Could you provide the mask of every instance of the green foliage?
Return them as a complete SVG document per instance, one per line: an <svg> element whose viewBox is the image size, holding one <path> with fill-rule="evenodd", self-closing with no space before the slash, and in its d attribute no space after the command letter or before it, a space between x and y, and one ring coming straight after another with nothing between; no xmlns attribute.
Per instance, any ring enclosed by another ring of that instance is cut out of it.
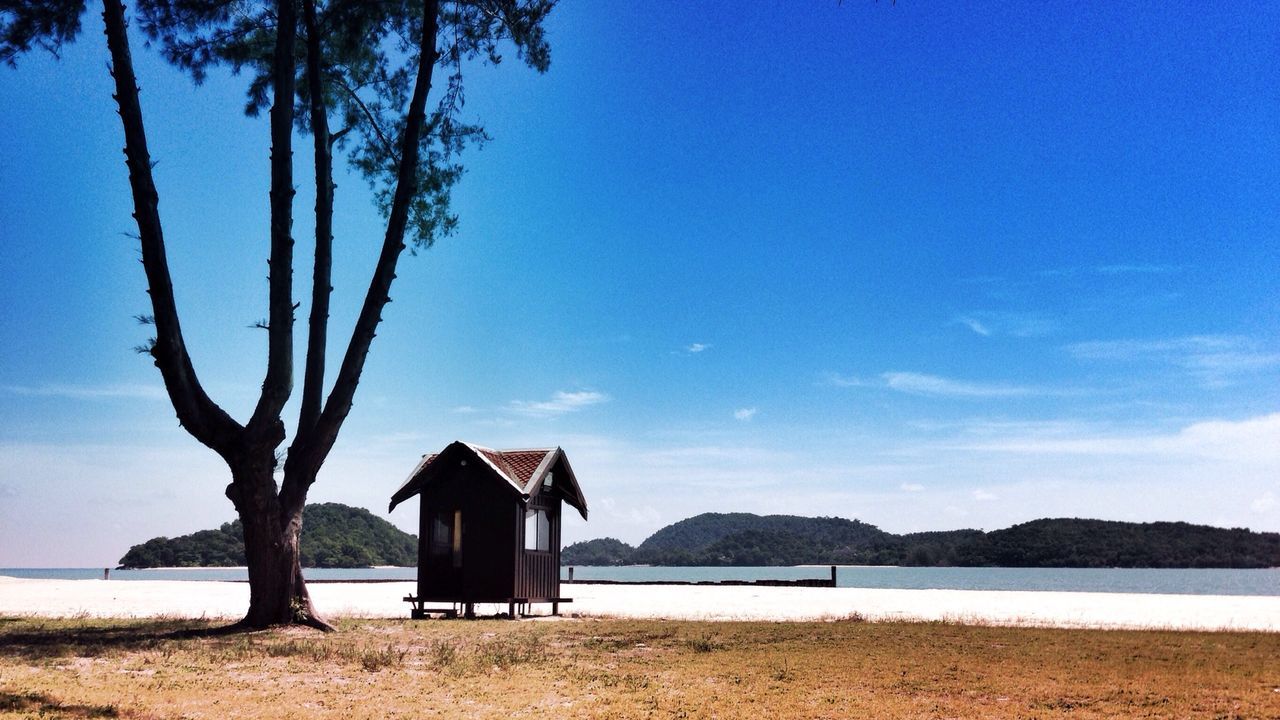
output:
<svg viewBox="0 0 1280 720"><path fill-rule="evenodd" d="M1002 530L994 531L958 548L958 560L967 565L1022 567L1106 567L1201 568L1213 567L1252 568L1280 566L1280 533L1254 533L1242 528L1224 529L1178 522L1133 523L1079 519L1044 519L1021 524Z"/></svg>
<svg viewBox="0 0 1280 720"><path fill-rule="evenodd" d="M315 0L324 104L333 114L335 144L369 183L380 211L389 214L398 175L399 143L407 123L404 110L413 91L424 17L421 1ZM417 247L428 247L437 239L454 233L458 221L450 206L450 190L464 172L456 158L466 145L489 139L481 126L460 119L465 100L462 70L466 62L501 63L500 47L509 43L522 63L542 73L550 66L550 49L542 25L556 0L456 0L439 4L435 66L439 69L435 86L443 89L420 138L416 186L409 202L408 230ZM276 3L238 0L139 0L133 5L137 26L167 62L188 73L198 85L218 66L248 77L245 112L254 117L270 106L277 24ZM35 49L56 53L80 33L84 0L0 0L0 62L15 66L17 57ZM310 134L310 93L306 69L307 27L298 11L295 120L299 133Z"/></svg>
<svg viewBox="0 0 1280 720"><path fill-rule="evenodd" d="M80 18L85 6L84 0L44 0L38 3L27 0L0 0L0 62L15 68L17 57L34 49L40 49L57 56L63 44L70 42L80 32Z"/></svg>
<svg viewBox="0 0 1280 720"><path fill-rule="evenodd" d="M175 538L157 537L142 544L133 546L120 560L121 568L233 566L242 566L246 564L243 540L240 533L239 521L235 523L224 523L218 530L206 530Z"/></svg>
<svg viewBox="0 0 1280 720"><path fill-rule="evenodd" d="M843 564L931 566L1074 567L1210 567L1255 568L1280 566L1280 534L1167 522L1135 523L1072 519L1042 519L987 533L975 529L895 535L861 522L837 518L807 518L798 516L706 513L660 529L634 550L612 538L583 542L565 548L561 558L564 565L769 566L808 564Z"/></svg>
<svg viewBox="0 0 1280 720"><path fill-rule="evenodd" d="M760 516L747 513L706 513L671 525L656 532L636 549L632 561L643 564L668 565L754 566L791 565L810 562L827 563L870 564L874 551L891 543L895 536L860 521L831 517L811 518L783 515Z"/></svg>
<svg viewBox="0 0 1280 720"><path fill-rule="evenodd" d="M335 503L307 505L304 515L304 524L300 537L301 564L305 567L336 568L367 567L373 565L413 566L416 562L417 537L401 531L393 525L366 510ZM217 567L242 566L246 564L241 523L237 521L223 524L218 530L207 530L171 539L160 537L132 547L120 561L121 568L186 567Z"/></svg>
<svg viewBox="0 0 1280 720"><path fill-rule="evenodd" d="M608 566L632 564L632 558L635 548L614 538L601 538L583 542L575 543L564 548L561 554L562 565Z"/></svg>
<svg viewBox="0 0 1280 720"><path fill-rule="evenodd" d="M334 112L336 147L346 150L350 164L368 181L381 212L389 214L398 175L399 143L406 126L405 108L413 91L424 15L422 2L366 2L362 0L316 0L324 102ZM464 171L456 159L467 144L488 140L483 128L460 119L465 100L462 67L468 61L500 63L499 45L510 41L521 61L541 73L549 67L550 51L541 24L554 5L553 0L465 0L442 3L437 18L437 86L444 89L434 110L430 112L420 141L416 188L409 205L409 232L418 247L429 247L437 238L453 234L458 220L450 208L450 191ZM223 66L250 78L244 112L254 117L270 106L277 15L273 4L222 0L138 0L137 12L142 30L170 63L189 73L195 82L202 82L211 68ZM307 30L299 12L295 117L299 133L310 134L310 91L306 73Z"/></svg>

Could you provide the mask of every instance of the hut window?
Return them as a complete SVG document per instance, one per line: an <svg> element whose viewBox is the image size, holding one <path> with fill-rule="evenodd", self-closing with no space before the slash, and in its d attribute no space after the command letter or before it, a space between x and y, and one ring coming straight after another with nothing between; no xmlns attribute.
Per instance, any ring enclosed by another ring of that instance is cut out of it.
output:
<svg viewBox="0 0 1280 720"><path fill-rule="evenodd" d="M452 535L451 521L454 513L442 510L437 510L432 514L432 518L429 550L432 555L441 556L449 554L451 549Z"/></svg>
<svg viewBox="0 0 1280 720"><path fill-rule="evenodd" d="M525 541L524 546L526 550L545 551L550 551L550 526L549 517L546 510L538 509L531 509L526 511L525 522Z"/></svg>

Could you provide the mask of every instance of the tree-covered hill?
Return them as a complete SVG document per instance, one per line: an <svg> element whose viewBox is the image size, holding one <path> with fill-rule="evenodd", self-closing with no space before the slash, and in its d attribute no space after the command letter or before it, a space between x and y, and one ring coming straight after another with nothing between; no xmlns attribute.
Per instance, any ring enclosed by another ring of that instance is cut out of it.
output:
<svg viewBox="0 0 1280 720"><path fill-rule="evenodd" d="M670 525L656 532L637 547L633 559L637 563L671 565L785 565L808 561L793 559L814 554L843 558L840 562L859 562L866 549L879 547L894 537L873 526L859 521L832 517L810 518L786 515L761 516L747 513L706 513Z"/></svg>
<svg viewBox="0 0 1280 720"><path fill-rule="evenodd" d="M1066 567L1243 568L1280 566L1280 534L1252 532L1241 528L1227 529L1176 522L1135 523L1078 519L1044 519L1021 524L982 535L958 547L958 564L1018 567Z"/></svg>
<svg viewBox="0 0 1280 720"><path fill-rule="evenodd" d="M808 564L846 564L936 566L1071 567L1143 567L1166 568L1215 567L1243 568L1280 567L1280 534L1210 527L1178 522L1135 523L1076 519L1042 519L987 533L975 529L895 535L858 521L827 517L807 518L798 516L708 513L677 522L658 531L631 552L628 545L611 539L569 545L562 554L563 565L642 564L676 566L766 566Z"/></svg>
<svg viewBox="0 0 1280 720"><path fill-rule="evenodd" d="M607 566L634 564L633 556L635 548L614 538L601 538L573 544L563 549L561 557L562 565Z"/></svg>
<svg viewBox="0 0 1280 720"><path fill-rule="evenodd" d="M376 565L412 566L416 564L418 539L364 509L336 503L306 505L300 540L301 564L305 567L336 568L366 567ZM242 566L246 564L240 521L236 520L213 530L206 530L174 538L158 537L132 547L119 562L122 569L165 567L211 567Z"/></svg>

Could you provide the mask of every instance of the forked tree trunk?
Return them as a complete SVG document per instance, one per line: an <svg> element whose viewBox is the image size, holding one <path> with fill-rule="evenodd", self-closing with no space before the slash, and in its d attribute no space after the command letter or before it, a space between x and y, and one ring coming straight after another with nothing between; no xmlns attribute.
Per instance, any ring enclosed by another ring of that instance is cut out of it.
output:
<svg viewBox="0 0 1280 720"><path fill-rule="evenodd" d="M254 464L233 471L233 482L226 491L236 507L243 529L250 593L249 609L238 625L247 629L260 629L275 625L302 624L325 630L334 629L316 613L301 572L299 540L303 510L283 507L271 476L271 462Z"/></svg>
<svg viewBox="0 0 1280 720"><path fill-rule="evenodd" d="M318 201L316 299L301 421L279 489L274 481L275 451L286 438L280 415L292 389L292 152L295 34L295 1L283 0L277 5L277 39L273 64L271 234L269 351L267 376L251 420L242 426L211 400L200 385L184 342L172 289L144 125L121 0L104 0L103 16L116 91L115 96L125 134L125 152L156 331L152 353L182 427L228 462L234 479L225 492L235 506L243 526L250 590L250 608L238 627L252 629L285 624L302 624L328 630L333 628L315 613L300 568L299 537L306 494L334 443L352 405L352 399L388 296L404 237L410 202L417 189L419 147L436 54L439 0L424 0L416 84L405 121L395 192L380 257L328 401L320 408L329 285L328 253L331 176L327 143L317 165ZM314 3L306 3L306 23L313 37L318 29ZM310 73L318 80L321 69L317 58L311 58ZM314 36L307 51L316 56L321 48ZM320 122L316 137L324 141L328 129Z"/></svg>

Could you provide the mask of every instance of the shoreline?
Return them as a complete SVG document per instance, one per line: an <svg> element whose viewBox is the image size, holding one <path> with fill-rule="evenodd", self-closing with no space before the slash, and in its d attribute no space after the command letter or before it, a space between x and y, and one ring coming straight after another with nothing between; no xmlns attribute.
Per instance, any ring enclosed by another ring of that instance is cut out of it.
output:
<svg viewBox="0 0 1280 720"><path fill-rule="evenodd" d="M1280 632L1280 596L1187 595L1001 590L929 590L739 586L591 585L563 584L561 593L574 601L560 605L564 617L736 621L873 621L942 622L1033 627L1117 629L1211 630ZM119 618L240 618L248 605L248 584L210 581L132 580L43 580L0 576L0 615ZM401 599L415 590L413 580L381 583L332 582L315 584L310 592L320 614L331 617L408 618L410 606ZM478 604L478 615L495 615L506 611L506 605ZM549 613L550 605L535 605L534 613Z"/></svg>

